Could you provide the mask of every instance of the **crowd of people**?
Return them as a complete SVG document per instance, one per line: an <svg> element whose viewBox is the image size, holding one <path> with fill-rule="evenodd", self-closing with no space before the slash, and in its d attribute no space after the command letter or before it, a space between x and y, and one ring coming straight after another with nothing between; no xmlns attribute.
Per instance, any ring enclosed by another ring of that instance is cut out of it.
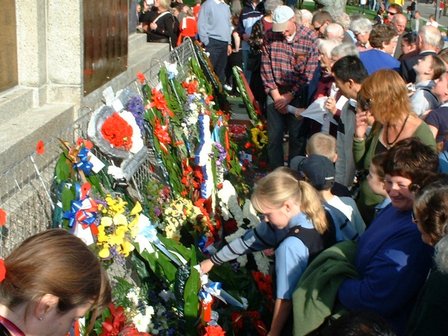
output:
<svg viewBox="0 0 448 336"><path fill-rule="evenodd" d="M238 24L228 32L228 45L237 40L242 49L241 66L265 115L269 140L267 149L271 173L257 182L252 197L253 205L265 219L259 226L227 245L201 264L203 272L244 254L269 248L275 248L276 301L269 335L287 335L293 333L292 312L296 313L293 293L301 287L301 278L321 251L345 241L354 241L355 257L352 263L356 276L348 277L339 283L333 294L337 305L354 314L374 314L390 335L442 335L448 332L443 316L447 310L441 300L445 299L443 290L438 296L438 288L448 284L445 235L448 222L445 194L447 152L445 144L448 127L448 52L444 47L443 33L429 20L427 25L419 21L419 12L409 6L406 14L401 5L394 3L379 8L380 20L370 20L362 14L333 16L329 11L317 10L313 13L292 8L276 0L252 0L240 11ZM351 320L372 323L355 316Z"/></svg>
<svg viewBox="0 0 448 336"><path fill-rule="evenodd" d="M343 309L347 314L329 324L330 314L324 318L317 334L344 335L363 335L374 328L377 335L448 335L448 289L448 174L448 153L446 146L448 127L448 50L444 49L442 34L434 24L420 25L415 32L399 4L389 4L385 17L373 22L361 14L350 17L346 14L336 17L325 11L295 10L278 0L251 0L244 6L238 6L238 0L230 6L221 0L208 0L193 7L164 0L154 0L154 4L144 1L139 9L141 28L151 42L170 43L174 48L186 37L199 40L209 53L211 62L220 81L229 84L226 72L228 55L240 64L265 114L269 140L267 149L271 172L256 182L251 199L252 204L263 218L260 225L226 245L200 264L202 272L207 273L215 266L254 251L274 249L275 301L269 336L299 334L294 315L303 312L294 298L297 290L307 288L310 268L318 274L324 251L341 245L346 257L345 272L336 285L326 287L326 298L331 295L335 304L327 308L331 311ZM97 258L82 241L64 230L53 229L28 238L0 264L0 335L64 335L75 320L90 311L96 312L112 300L109 281ZM288 135L288 152L284 153L284 134ZM317 316L323 313L307 309Z"/></svg>

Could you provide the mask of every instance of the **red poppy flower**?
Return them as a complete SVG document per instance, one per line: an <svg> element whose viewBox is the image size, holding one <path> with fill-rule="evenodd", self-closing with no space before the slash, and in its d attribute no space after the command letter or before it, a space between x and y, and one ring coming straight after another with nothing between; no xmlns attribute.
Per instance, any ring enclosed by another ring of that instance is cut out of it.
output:
<svg viewBox="0 0 448 336"><path fill-rule="evenodd" d="M198 90L198 82L195 80L193 80L189 82L183 82L182 85L186 90L188 94L193 94L197 92Z"/></svg>
<svg viewBox="0 0 448 336"><path fill-rule="evenodd" d="M5 225L7 220L7 216L6 212L2 209L0 207L0 227Z"/></svg>
<svg viewBox="0 0 448 336"><path fill-rule="evenodd" d="M0 282L1 282L5 279L6 275L6 268L4 262L4 260L2 259L0 259Z"/></svg>
<svg viewBox="0 0 448 336"><path fill-rule="evenodd" d="M137 78L140 83L143 84L144 84L146 79L144 74L140 72L137 73Z"/></svg>
<svg viewBox="0 0 448 336"><path fill-rule="evenodd" d="M45 145L43 141L41 140L40 139L37 143L36 148L36 153L39 155L41 155L45 153Z"/></svg>
<svg viewBox="0 0 448 336"><path fill-rule="evenodd" d="M205 327L205 335L203 336L221 336L225 335L225 331L218 325L213 325Z"/></svg>

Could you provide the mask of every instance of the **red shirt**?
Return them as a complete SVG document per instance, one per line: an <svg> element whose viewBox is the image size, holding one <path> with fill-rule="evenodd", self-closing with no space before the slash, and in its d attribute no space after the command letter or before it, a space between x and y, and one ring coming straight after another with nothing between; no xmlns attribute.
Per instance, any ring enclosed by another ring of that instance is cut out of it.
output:
<svg viewBox="0 0 448 336"><path fill-rule="evenodd" d="M195 17L185 17L180 24L179 29L180 29L180 33L178 39L177 45L181 44L184 37L189 37L194 38L197 34L197 22Z"/></svg>

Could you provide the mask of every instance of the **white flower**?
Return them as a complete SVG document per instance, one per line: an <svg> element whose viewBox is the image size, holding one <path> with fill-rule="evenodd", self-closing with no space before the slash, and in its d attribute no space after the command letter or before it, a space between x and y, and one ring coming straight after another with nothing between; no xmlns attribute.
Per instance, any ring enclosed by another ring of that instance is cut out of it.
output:
<svg viewBox="0 0 448 336"><path fill-rule="evenodd" d="M262 252L254 252L253 254L255 262L256 262L258 270L262 273L266 275L270 273L270 259Z"/></svg>
<svg viewBox="0 0 448 336"><path fill-rule="evenodd" d="M131 289L129 293L126 296L131 302L134 306L138 306L139 302L139 296L135 289Z"/></svg>
<svg viewBox="0 0 448 336"><path fill-rule="evenodd" d="M138 330L140 332L148 332L152 327L152 317L154 314L154 308L151 306L147 306L146 305L144 314L143 315L140 311L132 320L135 326Z"/></svg>

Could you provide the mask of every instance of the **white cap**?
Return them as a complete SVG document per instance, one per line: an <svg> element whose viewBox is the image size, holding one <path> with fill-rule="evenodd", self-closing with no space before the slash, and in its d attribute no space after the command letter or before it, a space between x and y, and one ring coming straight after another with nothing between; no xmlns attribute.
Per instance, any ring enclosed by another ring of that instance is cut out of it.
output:
<svg viewBox="0 0 448 336"><path fill-rule="evenodd" d="M272 31L275 32L282 32L287 28L287 24L290 19L296 16L293 10L288 6L282 5L277 7L274 11L272 15L273 25Z"/></svg>

